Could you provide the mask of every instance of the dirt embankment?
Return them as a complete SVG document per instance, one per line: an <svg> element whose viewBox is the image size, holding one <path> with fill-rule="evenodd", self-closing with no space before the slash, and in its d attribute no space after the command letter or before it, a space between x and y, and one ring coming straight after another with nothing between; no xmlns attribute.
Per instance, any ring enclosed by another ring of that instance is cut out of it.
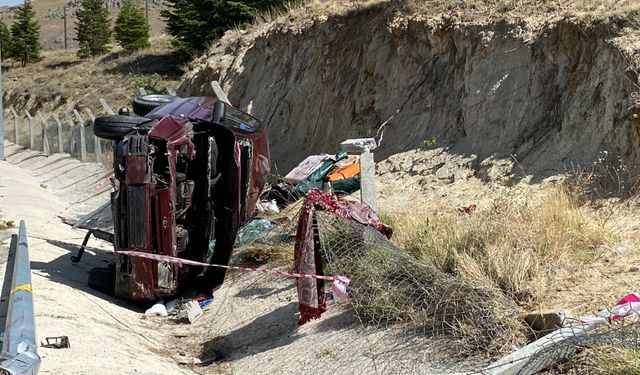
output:
<svg viewBox="0 0 640 375"><path fill-rule="evenodd" d="M230 33L198 62L180 88L183 94L195 94L202 83L215 79L220 80L234 104L250 111L270 124L271 148L274 162L282 174L309 153L336 151L340 141L350 137L380 136L381 125L391 118L386 126L377 159L421 146L425 140L432 140L439 146L447 146L449 152L465 155L477 155L477 164L493 155L495 159L516 159L529 174L556 172L573 163L590 164L601 150L608 150L630 161L638 161L640 154L638 132L640 108L633 94L639 88L637 74L629 70L630 62L620 43L633 44L622 36L627 32L613 19L586 22L557 17L542 21L508 21L456 23L446 17L432 18L405 15L388 3L340 14L299 21L292 15L248 32Z"/></svg>

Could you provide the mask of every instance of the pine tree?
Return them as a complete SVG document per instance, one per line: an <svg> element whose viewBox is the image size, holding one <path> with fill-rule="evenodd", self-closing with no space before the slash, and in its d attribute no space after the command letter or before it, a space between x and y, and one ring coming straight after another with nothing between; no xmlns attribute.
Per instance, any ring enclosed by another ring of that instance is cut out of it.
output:
<svg viewBox="0 0 640 375"><path fill-rule="evenodd" d="M107 45L109 43L111 36L109 13L104 4L104 0L81 0L80 8L76 12L77 22L75 29L77 35L75 39L79 42L79 49L77 53L79 58L93 57L107 53L109 49Z"/></svg>
<svg viewBox="0 0 640 375"><path fill-rule="evenodd" d="M133 0L125 0L116 20L114 30L115 38L124 49L130 51L139 49L149 47L149 32L150 28L145 18L143 10L140 6L136 5Z"/></svg>
<svg viewBox="0 0 640 375"><path fill-rule="evenodd" d="M26 1L18 7L16 14L16 19L11 28L11 37L12 41L7 51L9 56L22 63L23 66L30 62L40 61L42 46L39 41L40 28L38 22L34 19L35 13L30 1Z"/></svg>
<svg viewBox="0 0 640 375"><path fill-rule="evenodd" d="M234 1L222 0L165 0L166 9L162 11L162 15L165 19L167 32L174 37L172 43L177 52L178 56L184 59L201 52L213 41L222 36L225 32L233 27L242 26L254 20L258 12L275 8L281 8L290 1L283 0L238 0Z"/></svg>
<svg viewBox="0 0 640 375"><path fill-rule="evenodd" d="M3 60L10 57L9 53L11 52L12 42L11 33L9 29L4 22L0 19L0 54Z"/></svg>

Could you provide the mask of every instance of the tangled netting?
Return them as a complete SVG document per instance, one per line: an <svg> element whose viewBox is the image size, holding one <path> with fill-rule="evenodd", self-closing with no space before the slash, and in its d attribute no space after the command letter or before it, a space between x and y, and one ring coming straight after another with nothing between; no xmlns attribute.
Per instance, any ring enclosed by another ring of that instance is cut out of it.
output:
<svg viewBox="0 0 640 375"><path fill-rule="evenodd" d="M326 273L353 276L348 290L351 302L362 321L378 327L401 325L406 332L418 332L433 336L449 336L451 344L456 346L460 354L469 354L480 351L492 354L501 353L515 345L522 344L524 337L524 327L518 318L520 314L516 305L499 290L446 274L430 265L420 263L395 245L375 229L341 218L326 212L316 212L316 218L322 255L326 262Z"/></svg>

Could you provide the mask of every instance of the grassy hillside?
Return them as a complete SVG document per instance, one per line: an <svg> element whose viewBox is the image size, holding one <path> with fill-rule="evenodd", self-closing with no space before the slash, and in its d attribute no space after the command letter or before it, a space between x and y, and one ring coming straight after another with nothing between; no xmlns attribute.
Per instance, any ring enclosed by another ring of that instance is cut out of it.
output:
<svg viewBox="0 0 640 375"><path fill-rule="evenodd" d="M75 55L75 50L45 52L43 61L23 67L18 64L8 65L4 74L5 106L13 105L16 110L26 109L33 111L40 109L49 111L60 108L73 109L87 106L95 109L100 108L99 98L103 97L115 108L130 104L131 99L136 93L135 87L149 85L161 88L166 84L177 87L181 73L176 61L172 55L168 38L152 40L152 47L133 53L127 53L115 46L111 53L94 59L79 60Z"/></svg>

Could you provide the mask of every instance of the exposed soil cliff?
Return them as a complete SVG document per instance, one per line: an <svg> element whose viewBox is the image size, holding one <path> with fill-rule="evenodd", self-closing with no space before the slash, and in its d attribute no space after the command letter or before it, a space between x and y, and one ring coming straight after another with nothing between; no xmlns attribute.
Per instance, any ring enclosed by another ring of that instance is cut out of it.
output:
<svg viewBox="0 0 640 375"><path fill-rule="evenodd" d="M521 168L532 174L556 172L575 162L586 166L596 159L600 150L607 150L633 162L639 160L640 142L638 131L640 109L632 94L639 89L637 75L630 70L629 54L617 46L622 29L615 20L582 22L561 17L546 21L506 21L457 23L442 16L436 20L415 16L405 16L391 5L383 4L328 17L313 19L295 27L293 16L246 32L230 33L198 62L181 87L182 94L195 94L205 81L220 79L234 105L247 109L269 123L273 159L281 174L309 153L336 151L340 141L350 137L372 137L384 133L377 159L423 145L423 140L435 138L436 143L454 153L477 156L477 164L488 157L517 159Z"/></svg>

